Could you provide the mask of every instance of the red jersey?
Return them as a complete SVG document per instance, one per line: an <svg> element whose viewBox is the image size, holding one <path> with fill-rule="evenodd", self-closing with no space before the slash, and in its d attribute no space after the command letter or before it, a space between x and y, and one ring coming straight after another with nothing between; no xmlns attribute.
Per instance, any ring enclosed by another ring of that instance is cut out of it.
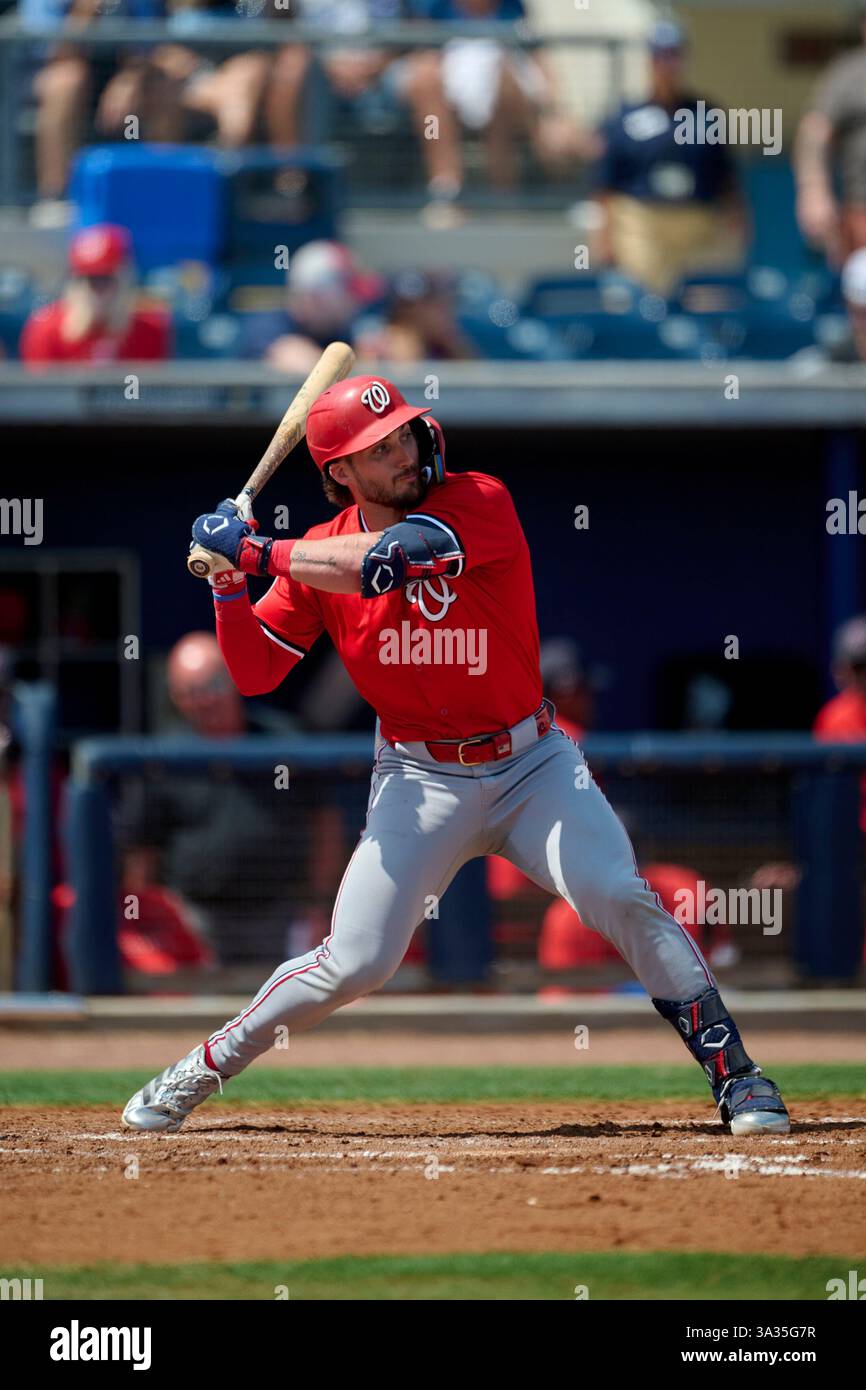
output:
<svg viewBox="0 0 866 1390"><path fill-rule="evenodd" d="M329 633L359 693L378 712L383 736L392 742L464 738L513 726L539 708L542 696L534 591L528 546L508 490L500 480L478 472L445 475L443 483L432 486L421 504L407 515L423 516L443 526L464 556L454 564L455 576L413 581L401 589L374 599L320 591L288 577L279 577L252 611L270 640L299 660L324 629ZM369 530L359 508L353 504L333 519L306 532L311 540ZM240 604L217 604L221 644L228 627L244 622Z"/></svg>
<svg viewBox="0 0 866 1390"><path fill-rule="evenodd" d="M171 334L168 316L159 308L141 308L134 311L124 331L120 334L107 329L96 327L84 337L73 342L66 341L61 332L64 307L62 299L38 309L28 318L21 335L18 354L25 363L38 365L63 362L154 361L166 360L171 354Z"/></svg>
<svg viewBox="0 0 866 1390"><path fill-rule="evenodd" d="M813 730L815 737L821 741L836 742L854 742L866 739L866 699L856 690L846 689L828 701L820 710L814 721Z"/></svg>
<svg viewBox="0 0 866 1390"><path fill-rule="evenodd" d="M813 725L813 732L817 740L829 742L857 742L866 739L866 699L855 689L846 689L828 701L819 711ZM866 833L866 773L861 778L861 799L860 828Z"/></svg>

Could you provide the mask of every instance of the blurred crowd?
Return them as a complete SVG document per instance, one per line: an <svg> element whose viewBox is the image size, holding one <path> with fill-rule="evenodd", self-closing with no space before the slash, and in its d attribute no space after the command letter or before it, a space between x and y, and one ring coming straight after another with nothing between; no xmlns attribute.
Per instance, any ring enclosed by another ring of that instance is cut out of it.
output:
<svg viewBox="0 0 866 1390"><path fill-rule="evenodd" d="M344 243L318 235L291 253L283 297L252 313L230 307L214 330L228 345L220 355L258 360L287 373L305 372L318 345L336 336L351 340L361 361L461 360L473 357L706 356L810 357L819 361L863 361L866 300L866 140L863 135L866 45L844 53L823 75L797 133L792 164L804 269L799 278L752 264L753 218L739 160L725 142L677 140L675 113L718 107L724 94L696 90L689 78L689 36L677 22L660 20L648 35L646 92L617 106L597 129L582 129L570 113L548 50L506 42L505 32L533 36L523 0L299 0L285 10L272 0L241 7L215 1L111 0L111 18L167 21L174 41L117 52L74 44L74 30L99 24L103 0L19 0L21 16L58 36L31 49L28 98L36 102L37 225L70 218L70 167L82 143L123 139L134 119L136 140L158 146L194 141L234 150L270 148L287 154L316 143L315 92L355 130L376 135L386 160L390 130L412 131L427 190L422 217L433 230L457 227L465 214L466 140L481 142L484 176L492 191L518 188L528 155L548 178L583 196L580 215L587 230L588 262L569 280L585 294L568 307L568 276L509 302L493 281L472 306L462 274L417 267L394 272L359 265ZM27 364L194 357L182 344L176 305L166 300L155 277L136 273L136 228L99 223L69 233L69 280L57 298L35 304L16 348ZM286 44L223 55L200 40L223 30L232 37L249 16L286 26ZM375 47L376 29L397 22L457 25L458 35L437 48ZM327 28L335 43L314 49L291 39L298 22ZM463 21L486 21L503 29L503 39L458 36Z"/></svg>
<svg viewBox="0 0 866 1390"><path fill-rule="evenodd" d="M120 138L131 112L138 116L138 139L169 143L208 138L231 150L261 142L283 149L310 140L303 101L314 68L330 99L361 126L381 120L383 109L404 117L417 133L434 218L458 200L465 178L461 147L461 127L480 133L485 143L488 175L494 187L509 188L517 181L514 140L525 135L544 164L556 173L580 148L580 135L561 110L554 71L543 52L535 55L488 40L453 40L443 50L375 48L376 30L396 22L459 25L466 20L527 29L523 0L294 0L290 6L271 0L236 7L225 0L112 0L110 16L134 21L166 20L175 41L141 48L128 56L95 57L66 36L67 20L81 27L97 22L105 7L97 0L19 0L23 19L64 32L63 41L45 51L34 85L37 102L37 175L40 198L53 201L65 195L71 159L90 128L101 138ZM196 45L196 36L232 25L238 34L248 16L285 25L285 45L237 53L222 61ZM316 52L291 39L294 24L315 24L338 41ZM436 122L436 138L424 138L431 120Z"/></svg>

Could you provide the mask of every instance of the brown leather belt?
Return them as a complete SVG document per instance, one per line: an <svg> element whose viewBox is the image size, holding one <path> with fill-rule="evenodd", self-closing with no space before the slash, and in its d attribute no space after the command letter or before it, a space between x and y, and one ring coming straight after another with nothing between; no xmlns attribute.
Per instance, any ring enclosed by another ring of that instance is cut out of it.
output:
<svg viewBox="0 0 866 1390"><path fill-rule="evenodd" d="M439 763L458 762L464 766L472 766L509 757L512 752L512 731L507 729L496 733L477 736L461 740L425 742L425 746L433 759ZM553 707L545 700L534 714L539 738L548 732L553 722Z"/></svg>

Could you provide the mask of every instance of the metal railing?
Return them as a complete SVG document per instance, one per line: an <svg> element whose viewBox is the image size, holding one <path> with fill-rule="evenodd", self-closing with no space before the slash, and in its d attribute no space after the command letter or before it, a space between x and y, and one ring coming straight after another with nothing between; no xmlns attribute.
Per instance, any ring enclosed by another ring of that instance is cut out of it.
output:
<svg viewBox="0 0 866 1390"><path fill-rule="evenodd" d="M67 22L56 26L28 23L12 12L0 18L0 203L21 201L24 194L20 178L17 119L21 96L19 76L28 55L38 48L65 42L87 52L138 50L162 44L179 44L217 56L227 56L256 48L276 50L289 45L306 47L317 53L329 48L364 47L392 49L401 53L441 47L454 39L494 39L500 44L513 49L594 48L607 56L610 101L622 100L626 51L641 44L635 38L582 32L532 33L526 26L491 23L429 24L422 21L383 25L365 31L342 34L308 23L242 16L221 20L209 15L197 23L183 22L186 12L179 17L163 22L99 17L84 25Z"/></svg>
<svg viewBox="0 0 866 1390"><path fill-rule="evenodd" d="M590 767L602 777L615 805L629 800L643 818L642 837L664 852L691 836L706 860L711 844L719 866L774 852L783 840L801 873L795 899L795 927L783 947L803 975L818 980L853 979L860 968L863 943L864 844L860 828L861 782L866 765L866 744L820 744L803 734L706 736L634 734L588 736L583 744ZM310 770L364 778L373 758L373 738L363 735L309 737L294 734L226 740L182 738L103 738L84 741L75 748L67 802L68 852L75 904L68 940L73 988L82 993L117 993L123 988L117 942L117 884L110 788L122 778L157 769L161 778L190 776L213 778L216 796L226 777L257 772L273 777L275 765L287 767L290 776ZM692 777L691 786L680 783L676 795L658 786L665 778ZM643 800L627 793L643 780ZM766 795L775 778L776 794Z"/></svg>
<svg viewBox="0 0 866 1390"><path fill-rule="evenodd" d="M436 362L376 364L376 368L408 395L424 393L435 374L439 392L436 409L447 427L531 427L535 425L563 428L685 426L739 429L752 426L805 427L824 430L866 427L866 364L819 364L806 373L792 363L732 362L712 371L699 362ZM15 362L0 362L0 420L10 423L130 425L167 423L190 426L234 423L266 427L282 415L287 399L301 381L260 362L212 360L41 369L38 374ZM720 387L724 372L740 371L744 389L734 412ZM139 377L139 398L130 401L124 394L124 377L132 370Z"/></svg>

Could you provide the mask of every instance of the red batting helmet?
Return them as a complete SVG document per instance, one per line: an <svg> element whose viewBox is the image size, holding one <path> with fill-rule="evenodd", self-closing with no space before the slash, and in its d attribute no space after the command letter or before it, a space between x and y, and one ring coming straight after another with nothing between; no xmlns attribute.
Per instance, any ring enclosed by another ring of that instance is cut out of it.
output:
<svg viewBox="0 0 866 1390"><path fill-rule="evenodd" d="M310 453L321 471L334 460L370 447L401 426L427 413L429 407L415 407L408 404L398 388L385 379L371 376L357 376L339 382L322 393L314 403L307 418L306 437Z"/></svg>

